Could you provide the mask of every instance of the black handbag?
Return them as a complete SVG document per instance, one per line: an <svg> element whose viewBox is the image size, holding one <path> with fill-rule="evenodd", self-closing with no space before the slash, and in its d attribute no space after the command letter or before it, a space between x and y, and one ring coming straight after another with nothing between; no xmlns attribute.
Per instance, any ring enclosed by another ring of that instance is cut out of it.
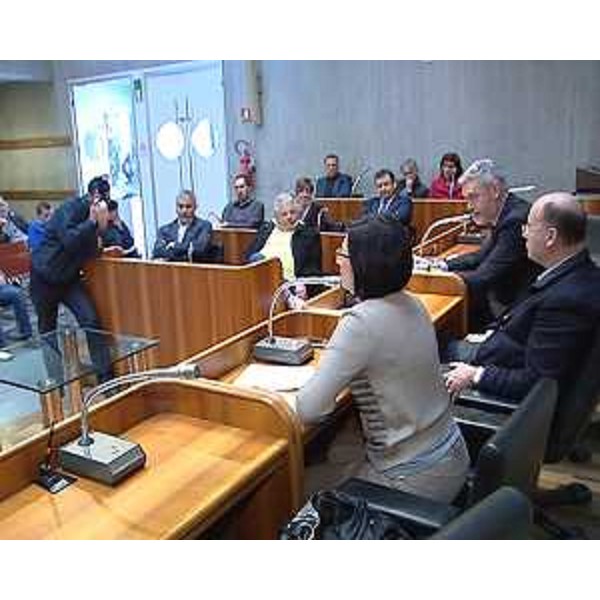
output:
<svg viewBox="0 0 600 600"><path fill-rule="evenodd" d="M382 540L413 539L396 519L381 512L370 508L366 501L338 491L318 491L289 523L285 526L280 535L280 539L293 540L307 540L311 539L334 540Z"/></svg>

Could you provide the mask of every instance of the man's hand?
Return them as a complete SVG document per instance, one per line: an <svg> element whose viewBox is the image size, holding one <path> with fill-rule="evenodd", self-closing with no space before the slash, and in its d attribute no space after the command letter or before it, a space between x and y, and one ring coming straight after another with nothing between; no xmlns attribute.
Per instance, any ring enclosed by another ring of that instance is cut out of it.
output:
<svg viewBox="0 0 600 600"><path fill-rule="evenodd" d="M105 201L98 201L100 202L94 203L90 206L90 210L89 219L97 223L98 228L102 231L108 227L109 219L108 207Z"/></svg>
<svg viewBox="0 0 600 600"><path fill-rule="evenodd" d="M116 246L110 246L103 249L103 255L107 257L110 257L119 258L123 256L123 249L119 246L114 245Z"/></svg>
<svg viewBox="0 0 600 600"><path fill-rule="evenodd" d="M465 363L451 363L452 369L445 376L445 382L447 390L453 395L458 394L472 384L479 368Z"/></svg>

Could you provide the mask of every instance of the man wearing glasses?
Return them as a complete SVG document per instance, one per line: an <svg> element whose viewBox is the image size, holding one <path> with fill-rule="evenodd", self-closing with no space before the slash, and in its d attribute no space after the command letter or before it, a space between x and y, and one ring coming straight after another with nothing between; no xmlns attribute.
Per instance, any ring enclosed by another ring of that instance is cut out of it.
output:
<svg viewBox="0 0 600 600"><path fill-rule="evenodd" d="M509 193L505 179L498 167L491 159L481 159L472 164L459 179L463 195L472 209L472 219L477 226L488 229L489 233L478 251L449 260L446 264L448 270L455 272L465 281L468 291L469 315L469 332L479 331L522 294L539 270L528 258L521 230L526 221L530 206L527 202Z"/></svg>
<svg viewBox="0 0 600 600"><path fill-rule="evenodd" d="M484 392L517 399L524 397L536 380L545 377L556 379L559 385L559 391L573 383L579 367L590 348L600 319L600 270L591 260L585 242L587 216L573 195L563 192L555 192L543 196L534 203L523 231L528 256L544 269L529 288L527 296L504 313L489 329L478 343L456 342L450 344L443 358L447 361L458 360L446 377L446 384L450 393L457 393L471 385Z"/></svg>

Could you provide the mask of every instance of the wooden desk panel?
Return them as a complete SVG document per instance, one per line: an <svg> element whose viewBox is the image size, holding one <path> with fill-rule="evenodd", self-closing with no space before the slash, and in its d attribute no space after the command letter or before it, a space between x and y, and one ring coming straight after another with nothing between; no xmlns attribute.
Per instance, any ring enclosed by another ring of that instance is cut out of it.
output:
<svg viewBox="0 0 600 600"><path fill-rule="evenodd" d="M242 265L246 264L245 256L248 249L255 239L257 234L257 230L241 228L229 228L217 227L213 229L213 238L215 242L223 245L224 251L224 258L225 264L232 265Z"/></svg>
<svg viewBox="0 0 600 600"><path fill-rule="evenodd" d="M94 408L91 421L94 429L125 435L142 444L148 455L147 467L113 488L82 479L54 497L31 483L45 451L45 434L0 456L0 488L3 500L0 504L0 539L147 539L193 537L210 534L210 527L218 520L229 519L233 524L230 529L243 537L275 537L278 530L299 506L302 476L302 451L299 425L286 404L274 395L241 391L213 382L154 382L140 386ZM56 437L58 444L73 439L78 432L79 421L72 420L57 427Z"/></svg>
<svg viewBox="0 0 600 600"><path fill-rule="evenodd" d="M417 296L425 306L438 330L450 330L454 335L462 336L466 330L466 291L464 283L460 278L452 274L415 274L411 280L407 289ZM287 312L274 318L274 332L278 335L326 340L330 338L343 312L338 309L343 298L343 292L339 288L327 291L311 300L307 310ZM252 361L253 345L268 335L267 322L257 325L230 338L211 348L189 358L184 362L196 364L200 367L203 376L212 379L222 379L234 370Z"/></svg>
<svg viewBox="0 0 600 600"><path fill-rule="evenodd" d="M328 210L329 215L336 221L348 224L357 219L362 215L365 199L363 198L316 198L316 201Z"/></svg>
<svg viewBox="0 0 600 600"><path fill-rule="evenodd" d="M88 288L97 308L103 328L119 333L127 333L160 339L160 344L155 354L155 363L159 366L166 366L180 361L266 318L274 291L282 281L280 263L273 259L241 267L214 265L199 265L104 258L91 263L86 270Z"/></svg>
<svg viewBox="0 0 600 600"><path fill-rule="evenodd" d="M467 209L467 202L463 200L453 200L425 198L413 200L413 213L412 224L416 232L416 239L420 240L428 227L435 221L441 218L465 213ZM336 199L326 198L318 198L319 202L328 209L330 215L336 220L348 224L360 217L363 211L364 199L356 198L340 198Z"/></svg>
<svg viewBox="0 0 600 600"><path fill-rule="evenodd" d="M16 242L12 243L6 243L0 244L0 270L9 278L28 276L31 269L31 256L28 248L26 242Z"/></svg>

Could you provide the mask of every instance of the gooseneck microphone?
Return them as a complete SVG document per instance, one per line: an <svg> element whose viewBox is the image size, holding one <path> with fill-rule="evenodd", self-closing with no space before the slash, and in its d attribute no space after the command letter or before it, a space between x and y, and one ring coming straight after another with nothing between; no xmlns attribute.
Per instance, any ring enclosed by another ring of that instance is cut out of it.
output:
<svg viewBox="0 0 600 600"><path fill-rule="evenodd" d="M359 173L354 182L351 189L351 196L353 196L358 188L364 177L371 169L372 168L368 166Z"/></svg>
<svg viewBox="0 0 600 600"><path fill-rule="evenodd" d="M111 485L115 485L130 474L144 466L147 457L140 445L125 439L96 431L92 433L89 426L89 408L94 399L116 388L155 379L188 380L197 378L201 375L197 364L181 364L172 367L127 374L102 383L85 394L82 402L81 421L81 437L61 447L59 455L61 466L67 471Z"/></svg>
<svg viewBox="0 0 600 600"><path fill-rule="evenodd" d="M449 199L453 199L453 195L455 186L455 179L453 175L452 177L449 186Z"/></svg>
<svg viewBox="0 0 600 600"><path fill-rule="evenodd" d="M254 348L254 356L259 360L290 365L299 365L311 359L314 352L309 340L305 338L287 338L274 335L273 326L274 313L280 299L284 293L297 284L310 285L322 285L330 287L338 287L342 279L338 276L309 276L287 281L278 287L274 293L269 312L268 327L268 336L256 344Z"/></svg>
<svg viewBox="0 0 600 600"><path fill-rule="evenodd" d="M446 225L458 223L466 223L470 221L472 217L471 213L465 213L465 214L448 217L443 218L433 222L427 229L422 237L421 241L415 250L422 256L423 250L433 231L439 227Z"/></svg>

